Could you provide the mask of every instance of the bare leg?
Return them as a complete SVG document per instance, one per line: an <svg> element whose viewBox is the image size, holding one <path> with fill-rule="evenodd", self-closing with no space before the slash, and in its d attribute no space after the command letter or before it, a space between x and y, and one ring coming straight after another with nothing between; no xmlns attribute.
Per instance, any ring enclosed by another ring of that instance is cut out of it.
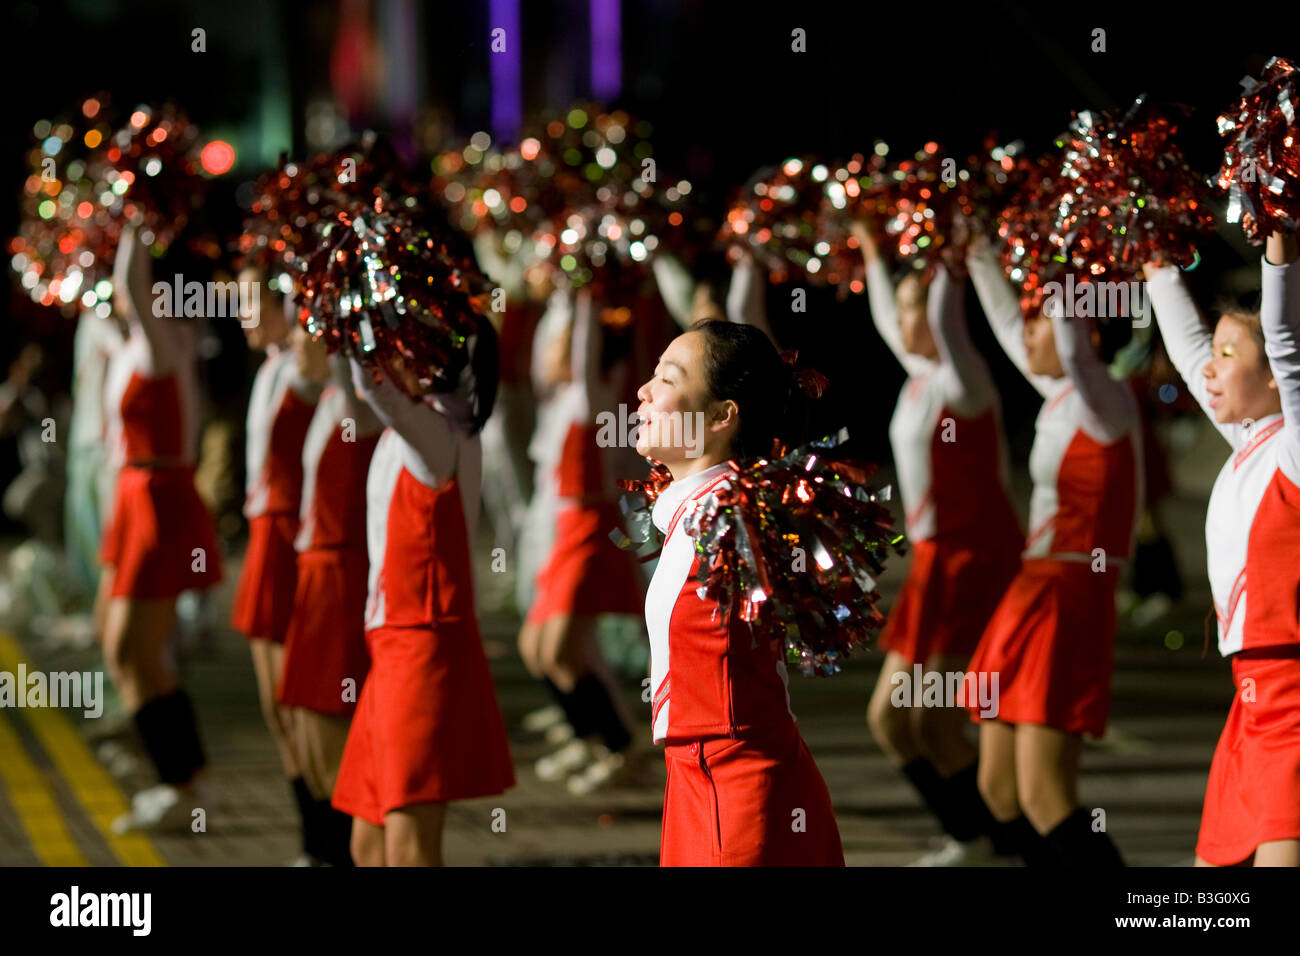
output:
<svg viewBox="0 0 1300 956"><path fill-rule="evenodd" d="M1294 839L1286 839L1262 843L1255 849L1253 865L1257 867L1300 867L1300 840Z"/></svg>
<svg viewBox="0 0 1300 956"><path fill-rule="evenodd" d="M301 774L291 742L290 723L286 709L280 706L276 698L276 693L282 671L284 652L283 646L262 638L251 638L249 644L255 671L258 694L264 720L277 746L286 778L293 779Z"/></svg>
<svg viewBox="0 0 1300 956"><path fill-rule="evenodd" d="M518 638L518 646L521 658L533 679L541 680L545 675L541 662L541 651L542 625L538 623L526 623L521 628Z"/></svg>
<svg viewBox="0 0 1300 956"><path fill-rule="evenodd" d="M1082 745L1081 736L1040 725L1025 724L1017 726L1015 749L1018 798L1026 816L1038 832L1045 835L1068 817L1078 806L1077 787L1078 771Z"/></svg>
<svg viewBox="0 0 1300 956"><path fill-rule="evenodd" d="M978 756L977 748L965 735L966 729L971 723L968 710L962 706L938 708L914 708L912 715L912 735L924 756L928 758L942 776L946 778L974 764ZM964 672L968 660L960 657L939 656L929 659L924 670L945 675L951 672Z"/></svg>
<svg viewBox="0 0 1300 956"><path fill-rule="evenodd" d="M134 713L150 700L163 696L177 689L179 683L168 665L166 651L175 623L175 603L173 599L141 600L119 597L108 599L104 610L103 651L108 671L128 711Z"/></svg>
<svg viewBox="0 0 1300 956"><path fill-rule="evenodd" d="M446 810L446 803L413 804L390 812L386 816L384 852L387 866L443 866L442 841Z"/></svg>
<svg viewBox="0 0 1300 956"><path fill-rule="evenodd" d="M980 793L994 818L1001 822L1009 822L1020 816L1021 810L1018 800L1017 773L1017 727L997 720L985 720L978 725L980 731L978 782Z"/></svg>
<svg viewBox="0 0 1300 956"><path fill-rule="evenodd" d="M294 750L305 781L313 797L318 800L328 800L332 795L338 771L351 722L349 718L318 713L309 709L295 708L292 712Z"/></svg>
<svg viewBox="0 0 1300 956"><path fill-rule="evenodd" d="M351 855L357 866L382 866L386 865L385 852L385 827L374 825L358 817L354 817L350 849Z"/></svg>
<svg viewBox="0 0 1300 956"><path fill-rule="evenodd" d="M868 704L866 717L872 736L894 765L900 768L923 754L912 730L912 722L908 712L911 702L905 707L896 707L890 697L898 685L894 680L894 674L905 674L910 682L912 674L911 664L899 653L890 650L885 658L876 684Z"/></svg>

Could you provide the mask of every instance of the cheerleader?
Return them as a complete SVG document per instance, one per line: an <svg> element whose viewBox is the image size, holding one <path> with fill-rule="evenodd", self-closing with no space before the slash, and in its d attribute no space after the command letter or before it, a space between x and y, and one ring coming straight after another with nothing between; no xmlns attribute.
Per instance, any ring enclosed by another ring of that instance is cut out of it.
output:
<svg viewBox="0 0 1300 956"><path fill-rule="evenodd" d="M1029 465L1033 487L1022 567L998 605L971 661L970 674L998 678L997 717L983 713L968 699L972 718L980 721L979 788L995 819L1006 824L1023 813L1051 850L1048 860L1081 867L1123 865L1118 850L1077 799L1077 778L1083 733L1102 736L1108 715L1116 617L1115 594L1121 567L1131 556L1141 500L1141 449L1136 404L1126 383L1111 380L1106 366L1119 342L1101 341L1102 356L1092 342L1090 323L1048 303L1052 314L1025 321L1015 295L987 241L976 241L968 258L968 269L987 318L1005 352L1045 400L1037 418Z"/></svg>
<svg viewBox="0 0 1300 956"><path fill-rule="evenodd" d="M1210 336L1176 266L1146 265L1149 295L1170 357L1190 391L1234 451L1217 477L1208 505L1206 523L1208 571L1217 619L1220 654L1231 659L1236 694L1212 761L1196 852L1196 865L1300 866L1300 593L1300 424L1300 268L1295 235L1271 234L1262 261L1261 312L1225 311Z"/></svg>
<svg viewBox="0 0 1300 956"><path fill-rule="evenodd" d="M283 309L271 309L255 324L244 328L249 347L267 352L255 376L249 401L246 429L246 496L244 512L249 522L249 538L231 615L231 625L248 639L263 718L277 747L298 813L304 844L313 805L291 743L288 716L276 702L276 689L282 677L283 650L296 590L297 555L293 544L298 531L302 475L303 442L320 392L320 385L305 379L293 351L285 346L290 330L291 301L286 298Z"/></svg>
<svg viewBox="0 0 1300 956"><path fill-rule="evenodd" d="M294 544L299 553L296 594L285 643L283 673L277 693L278 702L289 711L292 744L311 802L304 829L304 853L312 863L350 866L351 817L333 808L330 802L352 716L370 664L364 636L367 568L365 486L368 467L382 427L370 408L355 395L348 363L340 355L328 360L323 341L313 340L298 326L290 335L300 373L309 381L326 385L312 418L303 446L303 488L300 529Z"/></svg>
<svg viewBox="0 0 1300 956"><path fill-rule="evenodd" d="M534 676L544 681L562 710L575 737L557 751L539 760L535 770L543 781L556 781L569 774L568 787L576 795L583 795L633 772L628 760L632 737L596 639L599 614L638 614L643 602L640 574L631 553L615 547L608 534L621 522L595 420L600 409L613 409L626 383L627 363L602 361L602 351L608 349L589 291L579 292L568 350L569 364L560 396L556 399L568 424L555 478L558 500L554 549L536 580L536 597L519 635L520 654Z"/></svg>
<svg viewBox="0 0 1300 956"><path fill-rule="evenodd" d="M411 392L419 388L417 376L398 356L383 362L380 381L354 362L352 379L386 427L372 456L366 488L369 573L365 634L372 661L345 747L334 790L333 806L353 816L352 856L359 865L441 865L446 802L502 793L515 783L503 720L477 625L470 552L479 508L481 456L478 432L492 411L498 362L491 324L482 319L470 341L470 360L455 391L412 402L392 382L401 380Z"/></svg>
<svg viewBox="0 0 1300 956"><path fill-rule="evenodd" d="M653 378L639 388L637 452L665 463L674 479L655 502L653 520L666 539L646 598L646 619L651 642L652 738L665 746L667 768L660 865L844 865L843 852L827 788L796 727L789 705L783 656L774 641L757 642L737 613L719 621L715 605L697 595L695 547L681 526L682 515L734 477L731 458L769 452L774 437L793 438L783 423L798 396L791 367L782 362L768 337L751 326L713 320L675 338L661 355ZM684 415L703 422L701 444L691 448L681 440Z"/></svg>
<svg viewBox="0 0 1300 956"><path fill-rule="evenodd" d="M115 309L127 328L126 339L111 360L105 383L110 419L110 446L120 458L112 512L104 533L99 556L103 568L96 614L107 668L162 783L134 795L130 812L113 821L113 832L189 825L192 807L199 805L198 780L206 762L192 702L170 664L168 643L176 623L176 598L182 591L208 589L222 578L213 520L195 490L193 467L197 413L191 337L172 320L154 314L149 254L131 227L124 229L114 267Z"/></svg>
<svg viewBox="0 0 1300 956"><path fill-rule="evenodd" d="M887 653L867 710L867 721L875 740L918 792L948 834L947 844L915 865L976 865L992 861L984 836L992 836L996 852L1021 852L1025 822L998 828L979 794L976 750L963 734L968 721L964 708L898 707L892 699L899 685L911 686L914 665L942 674L963 672L999 599L1018 569L1023 533L1005 488L1006 450L1002 441L998 393L986 363L969 338L964 312L964 283L954 282L941 264L927 290L916 275L906 277L895 290L870 230L861 223L853 228L864 257L871 312L878 332L907 373L890 425L890 438L913 556L910 572L878 643Z"/></svg>

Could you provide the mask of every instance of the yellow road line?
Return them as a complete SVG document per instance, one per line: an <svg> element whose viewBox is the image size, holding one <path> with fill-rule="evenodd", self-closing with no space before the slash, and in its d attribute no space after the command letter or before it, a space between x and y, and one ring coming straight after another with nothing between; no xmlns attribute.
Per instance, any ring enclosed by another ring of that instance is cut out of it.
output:
<svg viewBox="0 0 1300 956"><path fill-rule="evenodd" d="M114 780L97 762L69 719L55 707L23 708L24 717L83 807L117 857L128 866L165 866L166 862L144 834L115 835L111 828L112 821L129 810L128 802ZM16 641L8 635L0 634L0 668L16 674L19 662L26 663L31 670Z"/></svg>
<svg viewBox="0 0 1300 956"><path fill-rule="evenodd" d="M0 711L0 775L8 789L9 796L37 856L47 866L88 866L75 842L66 829L53 793L39 770L27 755L20 739L5 716Z"/></svg>

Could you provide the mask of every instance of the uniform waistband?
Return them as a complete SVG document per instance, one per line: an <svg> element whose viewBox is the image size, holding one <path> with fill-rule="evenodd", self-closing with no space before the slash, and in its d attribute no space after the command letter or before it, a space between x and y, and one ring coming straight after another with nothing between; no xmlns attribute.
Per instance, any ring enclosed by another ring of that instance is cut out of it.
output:
<svg viewBox="0 0 1300 956"><path fill-rule="evenodd" d="M1248 648L1237 651L1230 655L1234 660L1291 659L1300 658L1300 643L1290 643Z"/></svg>
<svg viewBox="0 0 1300 956"><path fill-rule="evenodd" d="M701 756L708 758L720 752L741 744L761 749L784 749L793 746L799 737L797 725L792 721L776 726L759 727L755 726L737 728L735 735L703 735L699 737L674 737L672 741L663 743L665 756L670 759L698 762Z"/></svg>

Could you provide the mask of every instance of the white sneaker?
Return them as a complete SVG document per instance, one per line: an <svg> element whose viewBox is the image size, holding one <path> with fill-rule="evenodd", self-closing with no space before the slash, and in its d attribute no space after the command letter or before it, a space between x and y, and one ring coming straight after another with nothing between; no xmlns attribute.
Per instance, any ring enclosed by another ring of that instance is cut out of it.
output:
<svg viewBox="0 0 1300 956"><path fill-rule="evenodd" d="M994 852L991 841L986 836L969 841L958 841L950 837L945 837L942 845L935 850L924 855L907 866L916 867L1007 866L1006 861L998 857Z"/></svg>
<svg viewBox="0 0 1300 956"><path fill-rule="evenodd" d="M543 733L553 726L562 723L565 718L564 712L559 706L550 705L530 712L524 716L521 723L524 730L531 733Z"/></svg>
<svg viewBox="0 0 1300 956"><path fill-rule="evenodd" d="M131 810L113 821L111 828L116 835L139 831L160 832L177 832L190 830L191 812L196 801L192 790L187 796L177 787L165 784L159 784L136 793L133 797Z"/></svg>
<svg viewBox="0 0 1300 956"><path fill-rule="evenodd" d="M574 735L572 727L566 722L560 722L546 729L544 736L546 743L557 747L573 739Z"/></svg>
<svg viewBox="0 0 1300 956"><path fill-rule="evenodd" d="M535 771L538 778L545 782L556 782L584 767L592 758L591 749L584 740L574 739L552 754L540 758L535 765Z"/></svg>
<svg viewBox="0 0 1300 956"><path fill-rule="evenodd" d="M602 789L612 789L627 785L637 777L641 764L635 755L628 752L610 752L601 746L590 764L578 773L570 777L567 784L569 792L575 796L585 796Z"/></svg>

